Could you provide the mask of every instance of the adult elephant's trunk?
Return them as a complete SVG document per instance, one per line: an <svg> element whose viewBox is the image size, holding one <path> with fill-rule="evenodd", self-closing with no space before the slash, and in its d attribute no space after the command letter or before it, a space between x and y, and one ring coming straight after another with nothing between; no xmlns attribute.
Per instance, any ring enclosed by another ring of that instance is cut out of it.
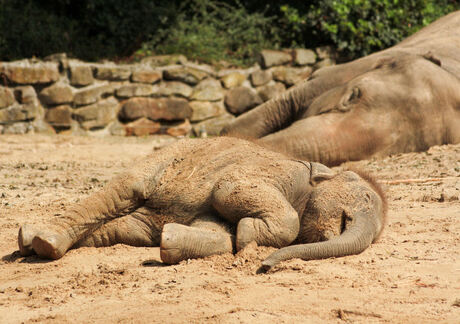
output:
<svg viewBox="0 0 460 324"><path fill-rule="evenodd" d="M347 82L356 76L369 70L374 64L375 59L372 55L349 63L320 69L313 74L311 79L300 84L290 89L280 96L269 101L240 116L233 122L222 130L223 135L231 135L255 138L260 138L272 133L276 132L287 127L304 115L315 98L328 90Z"/></svg>
<svg viewBox="0 0 460 324"><path fill-rule="evenodd" d="M275 132L288 126L305 112L315 97L325 90L324 79L316 79L304 83L287 91L280 96L265 103L240 116L233 122L222 130L222 135L239 136L254 138L260 138L269 134Z"/></svg>

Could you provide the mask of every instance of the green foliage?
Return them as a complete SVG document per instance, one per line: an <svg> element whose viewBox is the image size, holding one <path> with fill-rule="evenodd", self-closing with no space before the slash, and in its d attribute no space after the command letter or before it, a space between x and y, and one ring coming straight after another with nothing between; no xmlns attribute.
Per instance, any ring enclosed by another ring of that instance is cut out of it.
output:
<svg viewBox="0 0 460 324"><path fill-rule="evenodd" d="M208 62L224 60L237 64L251 64L261 48L284 48L301 47L310 48L328 44L338 49L342 57L355 58L393 45L417 30L451 11L460 9L460 2L456 0L311 0L302 1L270 0L265 1L251 0L242 1L238 0L133 0L128 1L112 0L0 0L0 60L10 60L34 56L41 57L58 52L64 52L84 60L95 60L104 58L115 59L130 57L136 50L138 55L155 54L184 54L190 58Z"/></svg>
<svg viewBox="0 0 460 324"><path fill-rule="evenodd" d="M165 29L157 30L151 36L151 41L144 43L138 54L152 53L163 54L179 53L184 54L189 58L207 62L215 62L224 60L237 64L248 64L253 63L257 52L264 48L275 48L279 42L276 30L272 27L275 17L266 17L261 13L255 13L249 14L245 8L237 1L234 6L222 2L207 0L190 0L183 3L174 22Z"/></svg>
<svg viewBox="0 0 460 324"><path fill-rule="evenodd" d="M371 53L393 45L440 17L460 7L457 1L445 0L346 0L339 1L332 0L325 0L312 3L308 10L301 12L296 8L288 4L281 5L280 9L283 14L282 20L295 38L300 40L303 44L309 43L313 44L328 43L334 45L342 55L351 58L367 55ZM310 36L306 40L301 34Z"/></svg>

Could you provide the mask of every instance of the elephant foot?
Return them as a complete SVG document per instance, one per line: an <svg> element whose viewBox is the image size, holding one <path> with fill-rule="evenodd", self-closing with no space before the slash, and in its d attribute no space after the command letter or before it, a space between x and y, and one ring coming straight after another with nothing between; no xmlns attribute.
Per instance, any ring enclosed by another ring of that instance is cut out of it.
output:
<svg viewBox="0 0 460 324"><path fill-rule="evenodd" d="M216 254L220 254L229 252L233 252L232 236L226 233L213 231L205 229L191 227L179 224L172 223L164 225L161 237L160 250L161 259L164 263L171 264L176 264L184 260L194 258L200 258Z"/></svg>
<svg viewBox="0 0 460 324"><path fill-rule="evenodd" d="M68 249L66 246L64 238L58 234L53 233L39 232L34 237L32 241L32 247L33 249L39 257L43 258L56 260L62 257Z"/></svg>
<svg viewBox="0 0 460 324"><path fill-rule="evenodd" d="M36 254L32 247L32 241L38 231L36 228L31 225L25 224L19 229L18 237L18 241L19 251L21 256L28 256Z"/></svg>
<svg viewBox="0 0 460 324"><path fill-rule="evenodd" d="M163 263L170 264L176 264L178 263L186 258L182 250L183 248L181 240L182 236L180 231L183 231L182 226L178 224L165 224L161 235L160 248L160 256Z"/></svg>
<svg viewBox="0 0 460 324"><path fill-rule="evenodd" d="M66 240L63 236L53 232L42 231L33 225L25 224L19 229L18 238L19 252L21 256L29 256L37 254L39 257L49 259L58 259L62 257L68 249L67 247Z"/></svg>

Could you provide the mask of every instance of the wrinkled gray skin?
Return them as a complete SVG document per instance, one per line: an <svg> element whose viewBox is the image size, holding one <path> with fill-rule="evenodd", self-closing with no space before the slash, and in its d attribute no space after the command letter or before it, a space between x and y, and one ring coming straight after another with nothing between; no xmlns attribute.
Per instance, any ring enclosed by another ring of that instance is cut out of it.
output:
<svg viewBox="0 0 460 324"><path fill-rule="evenodd" d="M280 153L270 151L252 142L229 137L210 139L183 140L147 156L145 160L114 179L103 189L79 203L69 207L64 215L50 219L49 224L40 228L26 224L20 228L18 239L20 253L25 256L35 253L44 258L59 259L70 249L83 246L100 247L121 243L136 246L160 246L161 258L166 263L172 264L187 259L240 250L252 241L262 245L282 248L264 260L263 268L268 269L280 261L292 258L319 259L360 253L372 243L382 230L384 213L383 197L377 188L352 171L337 174L321 164L294 160Z"/></svg>
<svg viewBox="0 0 460 324"><path fill-rule="evenodd" d="M460 142L460 10L446 16L426 27L397 45L391 48L348 63L318 70L305 82L289 90L282 96L269 101L240 116L222 132L248 138L260 138L263 143L301 159L320 162L330 166L339 164L345 161L366 159L372 156L384 156L396 153L425 150L434 145Z"/></svg>

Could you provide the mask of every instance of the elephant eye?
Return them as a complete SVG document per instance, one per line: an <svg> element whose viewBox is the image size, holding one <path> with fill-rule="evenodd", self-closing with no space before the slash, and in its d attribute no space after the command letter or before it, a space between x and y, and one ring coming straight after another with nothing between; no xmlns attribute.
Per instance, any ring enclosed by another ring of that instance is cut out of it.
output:
<svg viewBox="0 0 460 324"><path fill-rule="evenodd" d="M349 106L362 96L362 93L359 87L353 87L351 91L351 92L346 93L341 99L332 106L328 106L322 107L320 111L317 113L318 115L333 112L346 112L350 110L352 106Z"/></svg>
<svg viewBox="0 0 460 324"><path fill-rule="evenodd" d="M346 102L349 103L356 99L359 99L361 96L361 91L358 87L354 87L349 95L349 96Z"/></svg>
<svg viewBox="0 0 460 324"><path fill-rule="evenodd" d="M351 91L351 92L347 94L341 102L337 105L337 109L340 111L347 111L351 109L350 104L351 104L355 101L361 97L361 91L358 87L354 87Z"/></svg>
<svg viewBox="0 0 460 324"><path fill-rule="evenodd" d="M358 87L354 87L350 93L349 92L347 96L345 96L345 100L339 106L340 108L338 109L345 111L350 109L348 106L356 100L360 98L361 96L361 91Z"/></svg>

